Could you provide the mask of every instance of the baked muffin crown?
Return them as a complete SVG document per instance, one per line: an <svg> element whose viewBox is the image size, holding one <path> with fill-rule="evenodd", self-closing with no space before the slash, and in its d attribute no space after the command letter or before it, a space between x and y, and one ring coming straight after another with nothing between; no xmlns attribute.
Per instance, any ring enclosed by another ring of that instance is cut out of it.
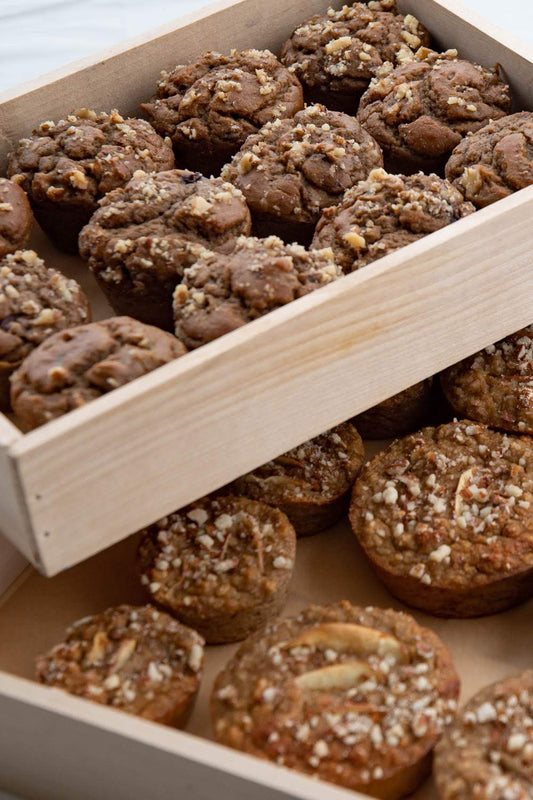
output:
<svg viewBox="0 0 533 800"><path fill-rule="evenodd" d="M7 254L23 248L28 244L33 219L31 209L25 192L14 182L0 177L0 259Z"/></svg>

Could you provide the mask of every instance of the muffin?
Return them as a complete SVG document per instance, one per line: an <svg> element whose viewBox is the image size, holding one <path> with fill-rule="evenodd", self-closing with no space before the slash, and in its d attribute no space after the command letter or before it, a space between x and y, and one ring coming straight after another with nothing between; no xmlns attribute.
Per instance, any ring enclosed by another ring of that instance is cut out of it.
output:
<svg viewBox="0 0 533 800"><path fill-rule="evenodd" d="M343 274L334 261L330 250L307 251L299 244L286 245L278 238L274 236L265 239L240 237L233 253L226 255L205 251L192 266L185 270L183 282L177 286L174 295L174 317L176 334L190 350L207 343L338 278Z"/></svg>
<svg viewBox="0 0 533 800"><path fill-rule="evenodd" d="M203 640L198 634L152 606L137 607L122 605L78 621L68 629L65 641L57 645L48 653L37 659L37 679L48 686L58 688L80 697L156 722L180 728L186 723L198 691L203 663Z"/></svg>
<svg viewBox="0 0 533 800"><path fill-rule="evenodd" d="M168 516L143 531L138 551L137 562L142 582L153 600L177 617L181 621L199 631L208 643L223 643L241 640L279 614L285 603L293 569L296 549L296 533L285 515L263 503L240 497L208 497Z"/></svg>
<svg viewBox="0 0 533 800"><path fill-rule="evenodd" d="M171 146L158 135L147 121L139 119L124 119L115 109L110 115L82 109L56 123L49 121L43 122L29 137L21 140L8 158L8 176L25 190L37 221L58 247L69 252L77 253L78 247L78 234L97 208L99 200L108 192L126 183L136 170L143 169L149 173L170 169L175 165Z"/></svg>
<svg viewBox="0 0 533 800"><path fill-rule="evenodd" d="M533 324L446 369L441 375L441 384L448 401L458 415L470 418L494 427L517 433L533 434Z"/></svg>
<svg viewBox="0 0 533 800"><path fill-rule="evenodd" d="M338 112L329 111L323 106L313 104L291 118L267 123L258 133L249 137L231 163L223 169L222 176L240 189L243 193L252 213L254 232L258 236L274 234L288 242L297 241L305 245L309 245L322 210L339 202L345 190L367 177L372 169L383 165L381 149L355 118Z"/></svg>
<svg viewBox="0 0 533 800"><path fill-rule="evenodd" d="M415 61L409 61L390 71L384 70L382 75L373 80L361 100L357 118L382 147L386 167L389 171L408 174L418 171L443 173L446 162L454 149L468 133L477 131L491 121L509 114L511 107L510 89L499 76L497 67L491 70L458 58L456 49L440 54L422 50Z"/></svg>
<svg viewBox="0 0 533 800"><path fill-rule="evenodd" d="M377 608L358 609L345 601L333 606L309 608L296 617L279 621L249 638L217 678L211 700L211 712L216 739L223 744L371 796L395 800L415 790L430 771L431 752L446 725L452 721L459 690L459 681L446 648L434 633L419 626L411 616Z"/></svg>
<svg viewBox="0 0 533 800"><path fill-rule="evenodd" d="M530 800L533 781L533 670L528 670L516 676L509 677L481 690L460 711L455 721L446 731L435 751L434 773L440 800L496 800Z"/></svg>
<svg viewBox="0 0 533 800"><path fill-rule="evenodd" d="M297 447L238 479L229 487L229 491L265 502L278 508L286 514L294 527L298 536L312 535L334 525L347 511L350 491L363 463L364 455L363 443L356 429L350 423L344 423Z"/></svg>
<svg viewBox="0 0 533 800"><path fill-rule="evenodd" d="M468 420L425 429L396 442L365 465L354 487L350 512L351 525L378 576L392 593L407 604L439 616L450 617L471 617L500 612L533 596L533 441L526 437L509 437Z"/></svg>
<svg viewBox="0 0 533 800"><path fill-rule="evenodd" d="M484 207L533 183L533 112L520 112L492 122L459 143L452 153L446 167L446 176L478 208Z"/></svg>
<svg viewBox="0 0 533 800"><path fill-rule="evenodd" d="M22 250L0 257L0 408L7 409L9 405L10 389L10 375L32 351L53 334L63 329L89 321L90 311L86 296L76 281L67 278L59 272L46 266L33 250Z"/></svg>
<svg viewBox="0 0 533 800"><path fill-rule="evenodd" d="M100 206L80 235L80 251L116 313L129 315L169 331L173 329L172 294L186 267L194 263L202 246L217 252L228 253L232 251L239 236L250 233L250 214L241 192L220 179L207 179L199 173L178 170L150 174L138 171L129 183L107 195L101 202Z"/></svg>
<svg viewBox="0 0 533 800"><path fill-rule="evenodd" d="M249 135L255 133L267 122L279 118L291 116L303 107L303 94L301 85L296 77L286 69L269 50L248 49L241 52L233 50L229 56L209 51L192 63L175 67L170 73L163 72L154 97L142 106L158 132L172 140L179 165L209 175L219 173L221 168L237 151Z"/></svg>
<svg viewBox="0 0 533 800"><path fill-rule="evenodd" d="M81 406L173 360L187 352L182 344L170 334L127 317L117 317L64 330L49 337L26 358L11 379L11 403L21 425L26 430L32 429Z"/></svg>
<svg viewBox="0 0 533 800"><path fill-rule="evenodd" d="M385 439L405 435L427 423L431 412L433 379L429 378L416 384L354 417L352 421L364 439Z"/></svg>
<svg viewBox="0 0 533 800"><path fill-rule="evenodd" d="M335 260L345 273L349 273L454 222L475 211L474 205L464 201L463 195L447 181L433 174L427 175L420 173L409 176L387 174L382 168L371 171L367 180L361 182L346 192L340 205L325 210L317 226L311 248L332 248Z"/></svg>
<svg viewBox="0 0 533 800"><path fill-rule="evenodd" d="M430 45L430 34L413 15L397 15L394 0L367 3L359 2L344 6L339 10L330 7L325 14L317 14L299 26L285 43L282 49L281 61L302 81L306 102L321 102L329 108L355 115L360 98L378 69L386 62L396 65L408 58L422 45Z"/></svg>
<svg viewBox="0 0 533 800"><path fill-rule="evenodd" d="M0 258L19 249L23 249L27 246L31 232L32 214L28 200L24 191L15 183L4 178L0 178Z"/></svg>

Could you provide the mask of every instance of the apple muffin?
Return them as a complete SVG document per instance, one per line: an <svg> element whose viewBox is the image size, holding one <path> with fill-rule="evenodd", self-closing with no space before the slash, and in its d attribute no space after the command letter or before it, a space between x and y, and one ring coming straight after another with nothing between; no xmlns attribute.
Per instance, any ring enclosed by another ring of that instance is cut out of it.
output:
<svg viewBox="0 0 533 800"><path fill-rule="evenodd" d="M324 208L337 204L346 190L367 177L372 169L383 166L382 150L355 118L339 112L330 111L323 106L312 105L299 112L292 118L267 123L258 133L249 137L232 161L222 170L222 176L242 190L252 214L254 233L259 236L275 234L287 242L297 241L309 246L317 222Z"/></svg>
<svg viewBox="0 0 533 800"><path fill-rule="evenodd" d="M10 400L10 377L28 355L43 342L57 332L89 321L90 311L87 298L78 283L46 265L33 250L20 250L0 258L0 408L8 409Z"/></svg>
<svg viewBox="0 0 533 800"><path fill-rule="evenodd" d="M241 640L279 614L285 603L295 561L296 539L294 529L282 512L263 503L241 497L223 496L203 499L166 517L143 531L138 551L137 562L142 582L152 599L186 624L199 631L208 643L223 643Z"/></svg>
<svg viewBox="0 0 533 800"><path fill-rule="evenodd" d="M378 576L392 593L407 604L438 616L451 617L472 617L500 612L533 596L533 439L526 437L510 437L470 421L460 421L426 429L397 441L366 464L354 486L350 514L352 528Z"/></svg>
<svg viewBox="0 0 533 800"><path fill-rule="evenodd" d="M345 601L329 607L312 606L295 617L276 622L248 639L216 679L211 700L211 713L216 740L225 745L372 796L395 800L415 790L430 771L432 750L447 725L453 720L460 684L447 649L432 631L422 628L407 614L376 608L357 608Z"/></svg>
<svg viewBox="0 0 533 800"><path fill-rule="evenodd" d="M511 100L509 86L500 78L498 66L491 70L466 60L458 59L456 50L436 53L422 49L415 59L390 70L385 68L382 75L376 77L362 97L357 118L380 145L384 154L385 166L389 171L407 174L419 171L443 173L446 162L454 149L469 133L477 131L492 120L497 120L511 112Z"/></svg>
<svg viewBox="0 0 533 800"><path fill-rule="evenodd" d="M353 418L353 422L363 439L385 439L404 435L415 430L428 422L432 408L432 395L433 379L429 378L414 385L372 407Z"/></svg>
<svg viewBox="0 0 533 800"><path fill-rule="evenodd" d="M261 466L230 484L228 491L268 503L284 512L292 523L299 537L312 535L330 527L338 521L348 509L350 491L363 463L364 447L360 436L354 426L346 422L328 431Z"/></svg>
<svg viewBox="0 0 533 800"><path fill-rule="evenodd" d="M64 690L74 695L156 722L175 727L183 727L191 711L199 688L203 664L203 640L199 634L150 605L140 607L121 605L78 621L68 629L65 640L37 659L37 679L45 685Z"/></svg>
<svg viewBox="0 0 533 800"><path fill-rule="evenodd" d="M446 398L458 415L476 420L489 426L523 434L533 434L533 324L517 332L452 366L441 373L441 382Z"/></svg>
<svg viewBox="0 0 533 800"><path fill-rule="evenodd" d="M26 248L30 236L33 217L27 196L18 184L5 178L0 178L0 259L9 253Z"/></svg>
<svg viewBox="0 0 533 800"><path fill-rule="evenodd" d="M533 112L521 112L491 122L480 130L461 141L453 151L446 165L446 177L478 208L485 207L533 183Z"/></svg>
<svg viewBox="0 0 533 800"><path fill-rule="evenodd" d="M116 313L128 315L166 330L173 330L172 295L186 268L195 262L203 248L222 253L231 253L239 236L249 234L251 225L250 214L242 193L231 184L216 178L205 178L201 173L184 170L173 170L150 174L138 171L126 185L108 194L80 235L80 254L86 260L98 283Z"/></svg>
<svg viewBox="0 0 533 800"><path fill-rule="evenodd" d="M218 174L221 168L240 147L249 135L255 133L267 122L279 118L291 116L303 107L303 92L299 80L281 64L274 54L267 50L248 49L241 52L234 50L228 55L209 51L190 64L178 65L169 73L163 72L154 97L142 106L160 135L170 138L174 146L179 166L199 171L206 175Z"/></svg>
<svg viewBox="0 0 533 800"><path fill-rule="evenodd" d="M184 354L186 350L181 342L170 334L127 317L116 317L60 331L49 337L27 357L13 375L11 382L11 404L23 429L30 430L81 406L146 374Z"/></svg>
<svg viewBox="0 0 533 800"><path fill-rule="evenodd" d="M115 110L108 114L86 109L81 109L58 122L44 121L28 138L22 138L8 160L8 176L22 187L27 194L37 221L58 247L72 253L78 253L78 234L98 207L98 201L108 192L127 183L135 171L141 169L150 172L170 169L175 165L171 144L161 138L147 121L139 119L125 119Z"/></svg>
<svg viewBox="0 0 533 800"><path fill-rule="evenodd" d="M306 102L320 102L329 108L355 115L360 98L379 68L386 63L399 64L407 58L412 58L418 47L430 45L430 35L421 23L411 14L404 16L397 13L394 0L371 0L371 2L357 2L343 5L340 9L329 7L325 13L315 15L296 28L282 48L281 60L302 81Z"/></svg>
<svg viewBox="0 0 533 800"><path fill-rule="evenodd" d="M456 221L474 212L474 206L464 200L463 195L447 181L433 174L425 175L420 172L411 176L392 175L380 168L371 172L368 178L347 191L339 205L325 210L316 228L311 248L331 248L335 259L345 273L349 273Z"/></svg>

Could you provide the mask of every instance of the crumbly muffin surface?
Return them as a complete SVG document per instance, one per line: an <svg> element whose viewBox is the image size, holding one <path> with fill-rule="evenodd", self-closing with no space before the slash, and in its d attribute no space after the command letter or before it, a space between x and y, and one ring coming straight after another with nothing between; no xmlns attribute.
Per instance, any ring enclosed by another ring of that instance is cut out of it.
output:
<svg viewBox="0 0 533 800"><path fill-rule="evenodd" d="M335 280L342 274L329 250L308 251L300 245L286 245L276 237L272 236L264 240L251 237L240 237L232 254L228 255L204 252L192 266L185 270L183 282L177 286L174 295L174 317L177 336L190 348L197 347Z"/></svg>
<svg viewBox="0 0 533 800"><path fill-rule="evenodd" d="M174 714L187 705L198 689L203 662L203 639L194 631L151 606L138 607L122 605L94 616L82 619L69 628L65 641L37 660L37 677L41 683L63 689L75 695L149 719L171 723Z"/></svg>
<svg viewBox="0 0 533 800"><path fill-rule="evenodd" d="M298 616L279 621L245 642L217 679L212 696L212 715L217 741L354 789L370 791L424 758L454 714L459 683L446 649L433 633L418 626L409 615L375 608L360 609L345 602L326 607L311 607Z"/></svg>
<svg viewBox="0 0 533 800"><path fill-rule="evenodd" d="M480 691L461 709L455 722L449 728L436 748L435 767L435 776L440 798L444 800L492 800L499 798L518 800L530 800L533 783L533 670L528 670L519 675L507 678Z"/></svg>
<svg viewBox="0 0 533 800"><path fill-rule="evenodd" d="M350 519L355 533L372 562L387 572L416 580L422 589L432 587L474 591L492 582L533 570L533 444L531 439L506 436L469 420L425 429L396 442L372 459L363 469L353 491Z"/></svg>
<svg viewBox="0 0 533 800"><path fill-rule="evenodd" d="M466 137L454 150L446 166L446 177L462 191L466 198L479 208L486 206L515 192L533 183L533 112L521 112L491 122L471 136Z"/></svg>
<svg viewBox="0 0 533 800"><path fill-rule="evenodd" d="M32 212L25 192L15 183L4 178L0 178L0 259L7 254L26 247L30 236L32 221Z"/></svg>
<svg viewBox="0 0 533 800"><path fill-rule="evenodd" d="M331 247L336 261L346 273L362 267L475 211L474 206L465 201L461 193L447 181L433 174L427 175L420 173L408 176L390 174L380 168L371 172L367 179L346 192L342 201L338 206L326 209L318 223L312 245L313 248Z"/></svg>
<svg viewBox="0 0 533 800"><path fill-rule="evenodd" d="M249 137L231 163L224 168L222 176L241 189L252 211L277 217L312 223L317 221L322 209L339 201L344 191L366 177L373 168L382 166L383 160L379 146L354 118L339 112L330 111L320 105L312 105L299 112L291 119L276 120L267 124L255 135Z"/></svg>
<svg viewBox="0 0 533 800"><path fill-rule="evenodd" d="M89 308L87 298L77 282L46 266L33 250L21 250L0 258L0 365L16 367L35 348L57 331L83 323L89 319Z"/></svg>
<svg viewBox="0 0 533 800"><path fill-rule="evenodd" d="M477 420L491 426L519 433L533 434L533 324L446 369L441 376L442 386L449 401L458 414Z"/></svg>
<svg viewBox="0 0 533 800"><path fill-rule="evenodd" d="M467 133L479 130L491 120L499 119L511 111L510 88L500 79L498 72L458 58L455 49L442 54L421 51L415 60L409 61L373 80L361 101L357 117L383 148L386 167L391 162L400 165L401 172L412 165L411 171L427 167L446 159Z"/></svg>

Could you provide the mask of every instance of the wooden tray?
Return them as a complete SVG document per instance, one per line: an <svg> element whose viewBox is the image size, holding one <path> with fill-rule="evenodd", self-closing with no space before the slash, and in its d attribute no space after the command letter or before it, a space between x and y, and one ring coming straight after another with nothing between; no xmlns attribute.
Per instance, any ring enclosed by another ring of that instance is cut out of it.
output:
<svg viewBox="0 0 533 800"><path fill-rule="evenodd" d="M127 536L130 532L215 489L260 464L530 322L533 285L530 251L530 222L533 211L532 186L234 332L24 437L5 417L0 419L0 529L44 574L52 575ZM137 113L139 101L150 96L160 70L194 57L207 47L226 51L231 47L269 47L275 50L298 22L327 5L325 0L226 0L210 9L74 70L68 70L4 99L0 106L3 156L13 143L42 119L56 119L82 104L104 110L116 105L123 113ZM457 46L462 54L484 64L501 63L520 107L529 107L533 73L532 55L477 20L452 0L400 0L401 9L412 11L439 37L441 46ZM90 279L79 259L64 257L40 239L35 246L54 265L90 284ZM96 317L109 313L93 286L91 293Z"/></svg>
<svg viewBox="0 0 533 800"><path fill-rule="evenodd" d="M531 321L533 278L530 262L529 230L533 207L533 186L255 322L79 410L25 436L5 417L0 417L0 529L39 570L56 578L43 578L31 567L19 577L22 561L13 550L0 547L0 746L0 789L43 800L166 800L170 797L209 800L220 797L236 800L345 800L362 797L210 743L206 702L215 674L234 648L210 648L201 696L187 733L177 732L32 683L34 657L57 641L70 621L114 603L143 601L131 566L135 540L125 538L133 531ZM0 158L4 158L14 142L42 119L57 118L83 104L135 114L139 101L150 96L159 72L210 48L271 47L274 51L297 23L327 5L325 0L224 0L211 8L118 49L0 98ZM356 603L401 607L374 578L346 524L300 543L288 614L314 602L331 602L344 598ZM484 684L530 665L525 645L530 633L531 604L499 616L473 621L445 621L414 615L437 631L450 647L463 680L465 698ZM490 27L452 0L400 0L401 9L416 14L447 45L488 66L500 61L512 85L518 107L532 108L533 53ZM90 294L96 318L109 315L109 309L80 260L60 255L38 231L32 245L52 264L81 281ZM418 800L431 800L435 794L430 784L417 793ZM124 539L73 569L65 569Z"/></svg>

